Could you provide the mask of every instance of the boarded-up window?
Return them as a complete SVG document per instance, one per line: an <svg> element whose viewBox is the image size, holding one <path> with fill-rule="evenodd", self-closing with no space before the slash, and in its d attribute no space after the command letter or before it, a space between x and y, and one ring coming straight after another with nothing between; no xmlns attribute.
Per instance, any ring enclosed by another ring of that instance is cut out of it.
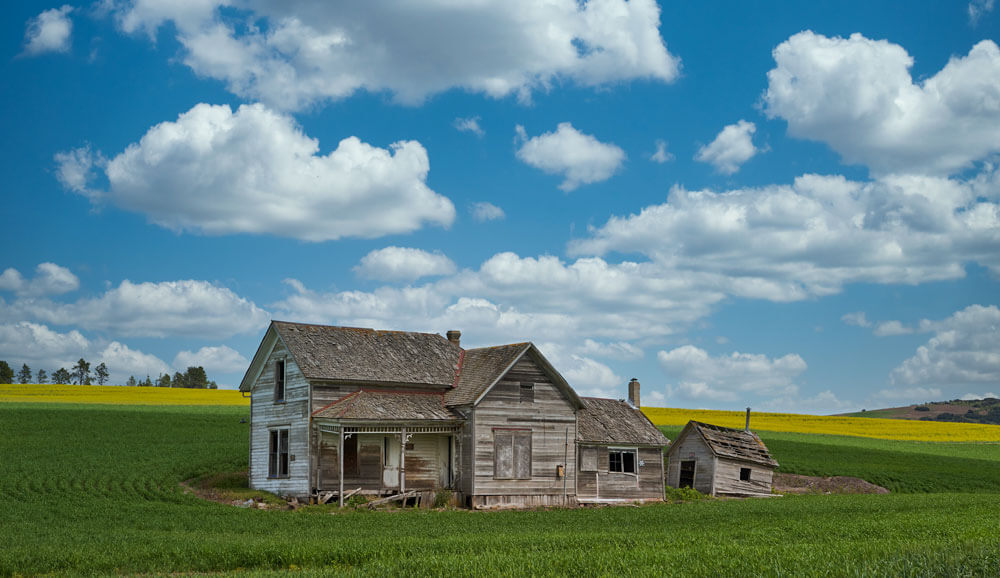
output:
<svg viewBox="0 0 1000 578"><path fill-rule="evenodd" d="M288 429L277 429L270 430L269 443L269 454L268 477L287 477L289 472Z"/></svg>
<svg viewBox="0 0 1000 578"><path fill-rule="evenodd" d="M532 438L530 430L495 429L494 434L494 478L499 479L531 479L531 464Z"/></svg>
<svg viewBox="0 0 1000 578"><path fill-rule="evenodd" d="M627 450L613 449L609 451L609 469L612 472L627 473L636 473L636 454L635 450Z"/></svg>
<svg viewBox="0 0 1000 578"><path fill-rule="evenodd" d="M285 395L285 362L283 359L275 360L275 374L274 378L275 386L274 400L277 402L284 401Z"/></svg>
<svg viewBox="0 0 1000 578"><path fill-rule="evenodd" d="M585 446L581 448L581 456L580 471L596 471L598 468L598 448Z"/></svg>
<svg viewBox="0 0 1000 578"><path fill-rule="evenodd" d="M525 403L532 403L534 400L534 383L520 382L520 402Z"/></svg>
<svg viewBox="0 0 1000 578"><path fill-rule="evenodd" d="M751 477L751 468L740 468L740 481L750 481Z"/></svg>

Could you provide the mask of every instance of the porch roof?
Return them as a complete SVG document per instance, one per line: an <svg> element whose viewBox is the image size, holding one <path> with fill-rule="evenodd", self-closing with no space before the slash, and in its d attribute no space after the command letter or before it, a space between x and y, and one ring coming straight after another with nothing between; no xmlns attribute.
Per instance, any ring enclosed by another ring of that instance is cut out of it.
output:
<svg viewBox="0 0 1000 578"><path fill-rule="evenodd" d="M315 410L312 417L326 419L389 422L397 423L407 421L432 422L456 422L461 418L444 406L442 393L391 391L372 391L363 389L347 395L322 408Z"/></svg>

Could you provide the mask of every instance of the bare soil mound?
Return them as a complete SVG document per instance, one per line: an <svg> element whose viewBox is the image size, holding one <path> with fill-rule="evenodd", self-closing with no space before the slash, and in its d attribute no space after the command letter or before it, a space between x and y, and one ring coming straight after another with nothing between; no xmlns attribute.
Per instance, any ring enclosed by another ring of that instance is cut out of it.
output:
<svg viewBox="0 0 1000 578"><path fill-rule="evenodd" d="M774 492L793 494L888 494L890 490L871 483L859 478L844 476L822 477L780 473L775 473L773 483Z"/></svg>

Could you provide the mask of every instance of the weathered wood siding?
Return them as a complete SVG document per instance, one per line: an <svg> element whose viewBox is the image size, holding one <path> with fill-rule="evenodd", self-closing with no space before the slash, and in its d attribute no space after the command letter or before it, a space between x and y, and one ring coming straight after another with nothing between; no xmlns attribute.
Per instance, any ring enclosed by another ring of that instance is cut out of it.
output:
<svg viewBox="0 0 1000 578"><path fill-rule="evenodd" d="M579 502L610 500L640 500L663 499L663 463L662 450L658 448L637 448L637 474L609 472L609 446L580 445L579 450L577 496Z"/></svg>
<svg viewBox="0 0 1000 578"><path fill-rule="evenodd" d="M385 448L388 439L390 451L389 462L391 466L399 464L399 436L391 434L359 434L345 440L345 444L356 444L357 452L345 451L344 486L346 491L360 487L366 493L381 493L399 489L398 467L390 467L389 480L385 474L386 459ZM443 487L447 484L449 434L415 434L409 439L413 447L405 451L404 471L406 490L435 490ZM323 433L320 442L320 489L326 491L339 490L339 459L338 454L339 434Z"/></svg>
<svg viewBox="0 0 1000 578"><path fill-rule="evenodd" d="M250 487L275 493L279 495L304 497L310 494L309 482L310 456L308 425L309 397L309 385L279 337L259 377L251 390L252 396L250 450ZM289 430L289 476L284 478L268 478L269 432L277 428ZM275 361L279 359L285 359L285 394L283 403L274 400L275 373Z"/></svg>
<svg viewBox="0 0 1000 578"><path fill-rule="evenodd" d="M456 440L456 452L457 458L455 466L456 472L455 486L457 491L466 496L471 496L474 492L475 468L475 414L470 407L458 408L461 413L470 417L464 422Z"/></svg>
<svg viewBox="0 0 1000 578"><path fill-rule="evenodd" d="M569 497L575 496L575 454L576 418L575 409L529 355L525 355L486 395L474 409L474 493L477 497L473 506L497 506L516 505L519 500L513 496L531 496L548 495L554 498L542 500L546 504L561 503L564 488ZM494 436L497 429L531 430L531 458L530 479L496 479L494 475ZM521 382L534 384L533 401L521 401ZM565 466L565 479L557 476L557 465ZM539 501L520 500L525 505L533 505ZM479 496L507 496L502 499Z"/></svg>
<svg viewBox="0 0 1000 578"><path fill-rule="evenodd" d="M699 434L686 435L681 439L676 440L670 449L668 456L667 485L675 488L679 487L680 469L681 461L695 460L695 468L694 489L706 494L713 494L713 488L712 481L715 468L715 456Z"/></svg>
<svg viewBox="0 0 1000 578"><path fill-rule="evenodd" d="M714 488L716 495L770 495L772 486L773 470L757 464L722 458L720 457L716 463ZM743 467L751 469L749 481L740 480L740 471Z"/></svg>

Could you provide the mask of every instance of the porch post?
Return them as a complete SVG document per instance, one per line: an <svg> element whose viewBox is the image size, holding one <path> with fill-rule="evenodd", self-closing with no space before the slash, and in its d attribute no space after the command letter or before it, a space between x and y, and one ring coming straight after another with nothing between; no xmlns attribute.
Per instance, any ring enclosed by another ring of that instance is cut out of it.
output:
<svg viewBox="0 0 1000 578"><path fill-rule="evenodd" d="M400 492L401 494L405 493L405 458L406 436L406 429L404 425L401 429L400 463L399 470Z"/></svg>
<svg viewBox="0 0 1000 578"><path fill-rule="evenodd" d="M338 495L339 503L339 507L343 509L344 503L344 444L344 429L341 424L340 429L338 452L339 465L338 469L339 477L339 491Z"/></svg>

